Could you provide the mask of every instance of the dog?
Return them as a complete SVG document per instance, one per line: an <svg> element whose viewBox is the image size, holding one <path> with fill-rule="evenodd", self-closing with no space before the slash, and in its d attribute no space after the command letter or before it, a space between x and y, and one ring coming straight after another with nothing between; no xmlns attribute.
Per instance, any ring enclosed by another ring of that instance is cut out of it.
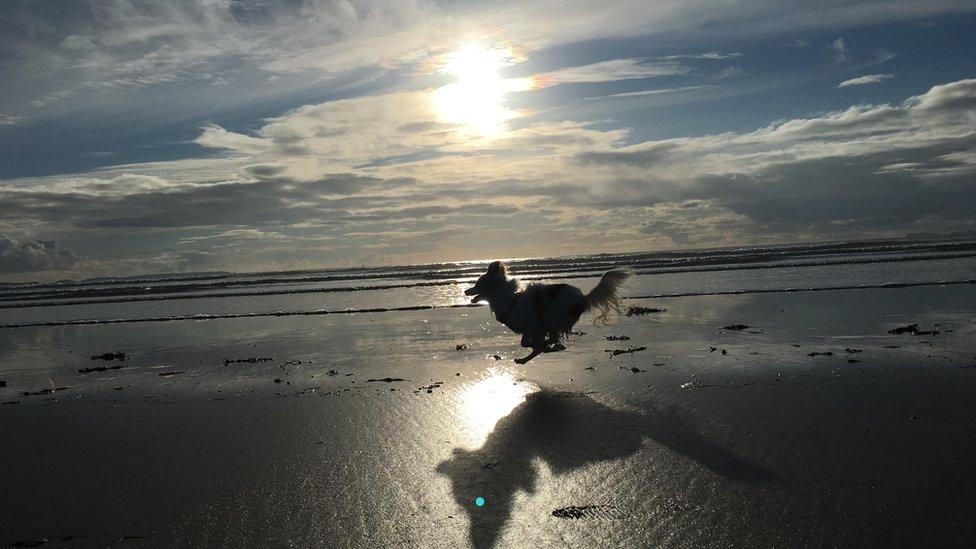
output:
<svg viewBox="0 0 976 549"><path fill-rule="evenodd" d="M478 279L473 287L466 290L465 295L472 296L471 303L486 301L498 321L521 336L521 347L533 349L528 356L514 360L523 365L540 354L565 350L559 339L569 334L582 315L589 311L597 311L598 315L593 322L609 323L609 314L622 312L623 304L619 293L623 284L634 273L629 269L614 269L604 273L596 287L586 294L570 284L531 284L521 290L518 280L508 277L507 268L502 262L496 261L489 265L487 272Z"/></svg>

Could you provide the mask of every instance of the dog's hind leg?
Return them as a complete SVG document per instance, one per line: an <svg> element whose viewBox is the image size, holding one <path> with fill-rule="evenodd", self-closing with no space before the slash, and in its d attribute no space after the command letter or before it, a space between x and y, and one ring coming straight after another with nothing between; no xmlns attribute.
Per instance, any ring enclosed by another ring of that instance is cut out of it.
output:
<svg viewBox="0 0 976 549"><path fill-rule="evenodd" d="M566 350L565 346L561 344L560 339L560 335L559 331L554 330L547 333L545 340L545 345L546 349L542 352L556 352Z"/></svg>

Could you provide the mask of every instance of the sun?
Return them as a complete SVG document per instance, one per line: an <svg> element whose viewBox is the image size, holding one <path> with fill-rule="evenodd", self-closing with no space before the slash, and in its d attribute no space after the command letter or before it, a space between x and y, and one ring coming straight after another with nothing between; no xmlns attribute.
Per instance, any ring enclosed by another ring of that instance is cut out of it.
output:
<svg viewBox="0 0 976 549"><path fill-rule="evenodd" d="M442 120L449 123L461 125L471 133L484 137L498 136L505 128L505 123L519 114L505 106L506 93L527 89L526 83L521 79L506 79L500 76L501 69L512 64L517 56L509 49L501 47L490 48L480 44L465 44L447 56L441 70L455 77L456 81L435 90L432 95L434 105Z"/></svg>

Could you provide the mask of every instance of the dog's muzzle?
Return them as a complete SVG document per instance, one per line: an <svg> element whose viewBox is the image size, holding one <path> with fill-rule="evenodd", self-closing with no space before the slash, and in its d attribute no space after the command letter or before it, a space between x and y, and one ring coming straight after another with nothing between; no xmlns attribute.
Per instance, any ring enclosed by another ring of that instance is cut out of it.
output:
<svg viewBox="0 0 976 549"><path fill-rule="evenodd" d="M477 303L484 298L482 295L478 293L476 288L474 287L465 290L464 294L468 296L474 296L471 301L471 303Z"/></svg>

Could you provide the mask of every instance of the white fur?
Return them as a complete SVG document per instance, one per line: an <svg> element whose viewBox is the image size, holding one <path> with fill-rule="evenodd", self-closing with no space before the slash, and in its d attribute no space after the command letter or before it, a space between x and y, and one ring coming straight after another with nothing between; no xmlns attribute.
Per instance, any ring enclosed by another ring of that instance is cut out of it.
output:
<svg viewBox="0 0 976 549"><path fill-rule="evenodd" d="M608 323L610 312L621 314L624 305L618 294L622 286L634 274L628 269L613 269L602 276L598 284L586 297L587 310L598 310L600 314L595 318L594 322Z"/></svg>

